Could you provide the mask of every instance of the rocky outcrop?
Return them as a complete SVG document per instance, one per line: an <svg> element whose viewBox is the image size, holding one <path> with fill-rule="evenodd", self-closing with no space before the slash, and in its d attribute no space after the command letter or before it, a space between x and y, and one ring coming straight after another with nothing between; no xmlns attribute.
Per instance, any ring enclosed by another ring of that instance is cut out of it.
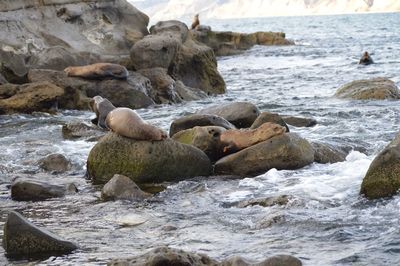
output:
<svg viewBox="0 0 400 266"><path fill-rule="evenodd" d="M112 179L105 184L103 188L101 193L101 197L104 201L115 200L123 200L140 201L146 199L152 195L143 191L128 177L121 175L115 174Z"/></svg>
<svg viewBox="0 0 400 266"><path fill-rule="evenodd" d="M251 126L259 115L260 113L259 109L253 104L248 102L232 102L234 103L221 104L209 107L201 110L196 113L201 114L214 115L219 116L225 119L234 125L238 128L246 128Z"/></svg>
<svg viewBox="0 0 400 266"><path fill-rule="evenodd" d="M347 153L329 144L318 142L312 142L311 144L315 152L314 157L314 161L321 164L334 163L341 162L346 160Z"/></svg>
<svg viewBox="0 0 400 266"><path fill-rule="evenodd" d="M290 132L289 128L285 122L279 114L275 113L266 112L262 112L253 123L250 128L253 129L257 128L263 124L269 122L273 123L278 124L286 128L286 132Z"/></svg>
<svg viewBox="0 0 400 266"><path fill-rule="evenodd" d="M93 148L90 152L87 162L87 168L88 174L92 181L97 184L108 182L115 174L119 174L127 176L140 186L144 183L161 183L167 181L178 181L197 176L208 176L211 172L211 163L207 156L200 150L192 146L183 144L170 139L162 141L138 141L126 138L113 133L109 133L101 139Z"/></svg>
<svg viewBox="0 0 400 266"><path fill-rule="evenodd" d="M78 248L77 244L67 241L61 239L47 230L39 228L27 220L19 213L13 211L8 214L8 217L4 225L3 246L7 256L9 257L22 258L46 258L52 256L67 254Z"/></svg>
<svg viewBox="0 0 400 266"><path fill-rule="evenodd" d="M357 80L344 85L337 90L335 96L339 98L346 98L358 100L373 100L396 99L400 99L400 91L394 82L386 78L372 78L374 79L362 80Z"/></svg>
<svg viewBox="0 0 400 266"><path fill-rule="evenodd" d="M191 32L196 40L212 48L217 56L221 56L232 55L240 53L245 50L249 49L255 45L294 45L294 42L286 39L285 37L285 33L281 32L266 32L244 33L240 33L228 31L195 30L191 31Z"/></svg>
<svg viewBox="0 0 400 266"><path fill-rule="evenodd" d="M282 116L283 120L288 124L297 127L312 127L316 125L317 123L317 122L314 118L310 118L293 116Z"/></svg>
<svg viewBox="0 0 400 266"><path fill-rule="evenodd" d="M223 118L215 115L201 114L192 114L194 115L190 115L182 117L177 119L172 122L169 130L169 134L171 137L177 133L183 130L193 128L196 126L215 126L222 127L226 129L233 129L236 127L235 126Z"/></svg>
<svg viewBox="0 0 400 266"><path fill-rule="evenodd" d="M360 193L364 195L369 199L375 199L387 197L395 195L398 191L400 187L400 134L398 134L385 148L382 152L378 154L372 162L368 170L366 175L363 180L361 185L361 189Z"/></svg>
<svg viewBox="0 0 400 266"><path fill-rule="evenodd" d="M291 133L286 133L275 137L225 157L216 162L214 169L215 174L220 175L254 176L264 173L273 168L280 170L284 169L289 170L301 168L313 162L314 160L314 151L311 145L307 140L300 138L297 134Z"/></svg>
<svg viewBox="0 0 400 266"><path fill-rule="evenodd" d="M64 155L60 154L51 154L43 158L38 162L40 167L41 168L47 171L51 172L60 173L65 172L71 169L71 163Z"/></svg>

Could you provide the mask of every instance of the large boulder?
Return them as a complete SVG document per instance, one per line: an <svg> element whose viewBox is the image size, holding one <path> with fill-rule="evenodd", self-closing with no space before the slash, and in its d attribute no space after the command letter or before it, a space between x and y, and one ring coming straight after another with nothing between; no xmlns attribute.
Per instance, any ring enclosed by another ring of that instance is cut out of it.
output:
<svg viewBox="0 0 400 266"><path fill-rule="evenodd" d="M279 135L233 154L224 157L215 163L214 172L218 175L223 175L254 176L264 173L273 168L280 170L289 170L301 168L313 162L314 160L314 151L310 143L306 140L293 133L284 133L286 134Z"/></svg>
<svg viewBox="0 0 400 266"><path fill-rule="evenodd" d="M183 130L192 128L196 126L215 126L222 127L226 129L233 129L236 127L235 126L222 117L214 115L202 114L192 114L194 115L190 115L182 117L177 119L172 122L169 130L169 134L171 137L177 133Z"/></svg>
<svg viewBox="0 0 400 266"><path fill-rule="evenodd" d="M61 239L52 233L44 229L39 228L27 220L19 213L13 211L8 214L8 217L4 225L3 246L7 256L21 258L40 258L61 255L70 253L79 247L75 243Z"/></svg>
<svg viewBox="0 0 400 266"><path fill-rule="evenodd" d="M269 122L273 123L278 124L286 128L286 132L290 132L289 128L285 122L279 114L275 113L266 112L262 112L256 119L253 123L250 128L253 129L257 128L263 124Z"/></svg>
<svg viewBox="0 0 400 266"><path fill-rule="evenodd" d="M214 115L222 117L234 125L238 128L246 128L251 126L259 115L260 113L259 109L253 104L248 102L232 102L234 103L221 104L209 107L201 110L196 113L199 114L203 114Z"/></svg>
<svg viewBox="0 0 400 266"><path fill-rule="evenodd" d="M365 177L364 178L361 185L361 189L360 193L364 195L369 199L376 199L390 196L395 195L398 191L400 187L400 134L398 134L385 148L383 151L378 154L372 162Z"/></svg>
<svg viewBox="0 0 400 266"><path fill-rule="evenodd" d="M87 162L87 168L88 174L94 183L98 184L108 182L116 173L130 177L139 186L144 183L161 183L165 181L178 181L197 176L208 176L211 172L211 163L207 156L200 150L192 146L183 144L170 139L162 141L139 141L123 137L113 133L109 133L101 139L93 148L90 152Z"/></svg>
<svg viewBox="0 0 400 266"><path fill-rule="evenodd" d="M374 79L362 80L357 80L344 85L337 90L335 96L339 98L347 98L359 100L373 100L396 99L400 99L400 91L394 82L386 78L372 78Z"/></svg>
<svg viewBox="0 0 400 266"><path fill-rule="evenodd" d="M128 177L121 175L115 174L112 179L105 184L103 188L101 193L101 197L104 201L115 200L125 200L140 201L146 199L152 195L143 191Z"/></svg>
<svg viewBox="0 0 400 266"><path fill-rule="evenodd" d="M59 100L65 92L62 88L48 82L38 82L22 85L8 84L0 85L0 113L15 113L19 112L24 113L30 113L38 111L46 112L53 111L58 107Z"/></svg>

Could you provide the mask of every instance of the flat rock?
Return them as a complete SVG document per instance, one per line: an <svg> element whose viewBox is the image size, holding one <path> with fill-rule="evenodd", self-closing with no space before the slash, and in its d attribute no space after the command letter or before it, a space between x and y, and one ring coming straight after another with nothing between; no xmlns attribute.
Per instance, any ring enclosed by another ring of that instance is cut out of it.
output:
<svg viewBox="0 0 400 266"><path fill-rule="evenodd" d="M310 118L293 116L282 116L283 120L288 124L297 127L312 127L316 125L317 123L317 122L314 118Z"/></svg>

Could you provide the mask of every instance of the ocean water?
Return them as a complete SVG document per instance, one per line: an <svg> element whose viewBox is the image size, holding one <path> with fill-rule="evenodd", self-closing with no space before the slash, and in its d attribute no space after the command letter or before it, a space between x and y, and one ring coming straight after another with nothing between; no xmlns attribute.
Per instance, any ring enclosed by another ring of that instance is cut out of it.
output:
<svg viewBox="0 0 400 266"><path fill-rule="evenodd" d="M359 195L360 184L372 160L400 130L400 106L398 101L358 101L337 99L332 96L341 85L357 79L379 77L388 77L400 85L400 14L383 14L270 18L215 21L203 21L214 29L247 32L267 30L285 32L287 38L295 40L296 46L276 47L257 46L239 55L218 58L219 69L227 84L228 92L220 96L172 106L164 105L138 111L144 119L167 130L172 120L210 105L224 102L249 101L257 105L261 111L315 118L319 124L311 128L289 128L309 140L349 147L351 151L344 162L323 165L315 163L295 171L280 171L273 169L257 177L238 180L224 180L219 178L195 179L172 184L148 203L135 203L121 201L104 203L99 200L100 190L84 178L86 159L94 142L63 140L61 133L61 124L74 120L88 120L95 115L89 112L64 111L56 115L41 114L0 116L0 229L4 223L8 210L17 210L36 224L80 245L80 249L69 255L33 262L39 265L105 265L110 259L139 255L155 247L163 245L206 254L219 260L235 255L257 261L276 254L289 254L300 258L305 265L400 265L400 197L373 201L368 201ZM63 198L36 202L15 202L10 199L9 184L17 176L27 176L59 183L75 182L80 192ZM49 176L38 169L37 160L53 152L64 154L73 161L73 171L61 175ZM236 208L233 204L239 200L288 194L292 198L286 206ZM369 51L376 64L359 67L358 61L363 51ZM26 261L9 261L0 246L0 264L23 265ZM176 227L172 232L164 229L169 225Z"/></svg>

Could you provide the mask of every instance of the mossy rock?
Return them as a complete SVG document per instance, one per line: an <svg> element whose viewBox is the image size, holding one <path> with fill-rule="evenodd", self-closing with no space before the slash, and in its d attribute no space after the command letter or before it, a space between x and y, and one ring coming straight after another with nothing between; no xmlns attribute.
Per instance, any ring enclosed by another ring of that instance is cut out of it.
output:
<svg viewBox="0 0 400 266"><path fill-rule="evenodd" d="M95 184L100 184L108 182L115 174L121 174L129 177L140 186L140 184L155 183L160 183L168 181L178 181L197 176L206 176L210 175L212 167L210 161L205 153L195 147L177 142L171 139L160 141L139 141L123 137L113 133L109 133L104 137L94 146L89 155L87 162L87 170L89 176Z"/></svg>

